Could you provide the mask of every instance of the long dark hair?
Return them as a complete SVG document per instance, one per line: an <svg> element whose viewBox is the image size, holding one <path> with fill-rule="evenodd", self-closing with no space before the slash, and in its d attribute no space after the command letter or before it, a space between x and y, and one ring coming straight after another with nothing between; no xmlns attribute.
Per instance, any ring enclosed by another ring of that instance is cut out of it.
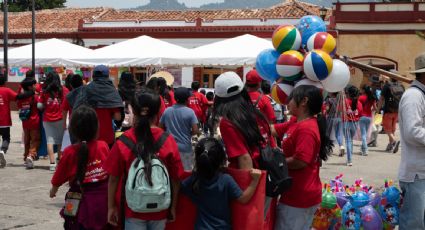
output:
<svg viewBox="0 0 425 230"><path fill-rule="evenodd" d="M96 113L92 108L85 105L81 105L75 110L72 113L69 130L71 135L76 138L79 143L78 158L78 163L76 176L76 180L81 184L83 183L85 177L88 160L89 151L88 149L87 142L93 141L97 138L98 128L98 119Z"/></svg>
<svg viewBox="0 0 425 230"><path fill-rule="evenodd" d="M52 99L56 97L55 93L57 93L61 99L62 97L62 89L61 82L59 76L56 72L52 71L47 74L45 82L43 87L43 91L44 93L48 93Z"/></svg>
<svg viewBox="0 0 425 230"><path fill-rule="evenodd" d="M268 124L267 120L255 107L252 102L248 93L245 88L241 92L241 93L231 97L227 98L223 98L216 96L214 100L214 104L213 117L219 117L221 116L228 120L240 131L249 147L258 146L264 139L261 134L260 130L257 123L257 118L264 121L264 124Z"/></svg>
<svg viewBox="0 0 425 230"><path fill-rule="evenodd" d="M357 107L359 95L359 90L358 88L354 86L350 86L347 90L348 97L350 98L352 103L351 104L351 108L353 111L357 110Z"/></svg>
<svg viewBox="0 0 425 230"><path fill-rule="evenodd" d="M129 72L123 72L121 75L121 77L118 86L118 91L123 101L127 101L127 102L132 100L134 96L136 88L136 83L133 74Z"/></svg>
<svg viewBox="0 0 425 230"><path fill-rule="evenodd" d="M331 154L332 153L333 143L330 138L327 134L326 130L327 126L327 122L325 117L321 113L323 102L323 97L321 91L317 87L309 85L302 85L295 88L290 95L288 101L293 99L298 106L306 97L308 99L307 106L308 112L311 117L316 115L320 136L320 140L321 142L319 156L321 160L326 161Z"/></svg>
<svg viewBox="0 0 425 230"><path fill-rule="evenodd" d="M221 172L225 164L226 160L226 154L223 147L217 139L209 137L207 138L201 139L195 147L195 166L193 174L194 178L192 185L192 189L195 194L199 194L199 186L200 180L211 180L217 173Z"/></svg>
<svg viewBox="0 0 425 230"><path fill-rule="evenodd" d="M364 84L363 89L367 97L367 100L372 102L377 101L377 99L376 95L373 91L371 87L367 85L365 85Z"/></svg>
<svg viewBox="0 0 425 230"><path fill-rule="evenodd" d="M154 155L156 154L154 144L155 141L150 127L155 120L158 114L160 107L160 99L159 95L152 90L147 88L142 88L135 96L131 104L132 106L136 122L134 130L136 137L137 144L136 145L137 155L143 160L145 165L144 170L146 177L146 179L151 186L153 185L151 175L151 161Z"/></svg>

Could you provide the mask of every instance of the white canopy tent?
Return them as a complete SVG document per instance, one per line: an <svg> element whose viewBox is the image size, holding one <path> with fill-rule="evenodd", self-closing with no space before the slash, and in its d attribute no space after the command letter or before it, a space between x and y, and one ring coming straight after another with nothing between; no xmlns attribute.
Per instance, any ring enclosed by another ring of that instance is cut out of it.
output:
<svg viewBox="0 0 425 230"><path fill-rule="evenodd" d="M178 60L174 60L181 65L190 66L254 66L255 64L257 55L262 51L266 49L273 48L272 42L249 34L244 35L209 44L192 49L187 57L181 56Z"/></svg>
<svg viewBox="0 0 425 230"><path fill-rule="evenodd" d="M46 40L35 43L35 58L37 66L74 66L77 64L69 60L80 58L87 58L93 55L93 50L77 45L61 40L55 38ZM9 65L12 66L32 66L32 45L30 44L21 47L15 48L10 50L8 55Z"/></svg>
<svg viewBox="0 0 425 230"><path fill-rule="evenodd" d="M184 57L188 55L189 50L185 48L154 38L147 36L142 36L131 39L115 44L95 50L93 55L89 58L82 58L71 60L74 62L84 65L93 65L102 64L110 66L152 66L164 66L175 65L178 64L172 61L180 57Z"/></svg>

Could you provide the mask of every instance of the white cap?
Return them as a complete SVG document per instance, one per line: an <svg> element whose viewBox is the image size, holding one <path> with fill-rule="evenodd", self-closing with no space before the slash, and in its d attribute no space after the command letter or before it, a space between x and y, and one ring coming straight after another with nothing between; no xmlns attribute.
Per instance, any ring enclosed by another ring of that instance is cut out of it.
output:
<svg viewBox="0 0 425 230"><path fill-rule="evenodd" d="M243 90L244 86L244 85L239 75L234 72L226 72L222 74L215 80L215 95L219 97L226 98L231 97L238 94ZM230 90L231 88L235 88L234 89L229 92L229 88Z"/></svg>

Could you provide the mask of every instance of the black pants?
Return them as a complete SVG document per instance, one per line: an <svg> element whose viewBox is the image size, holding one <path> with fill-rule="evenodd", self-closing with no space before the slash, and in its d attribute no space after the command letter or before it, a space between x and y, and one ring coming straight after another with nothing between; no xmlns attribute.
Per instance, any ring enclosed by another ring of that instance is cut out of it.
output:
<svg viewBox="0 0 425 230"><path fill-rule="evenodd" d="M0 128L0 134L2 138L1 150L5 153L7 152L9 146L10 140L10 127L3 127L5 128Z"/></svg>

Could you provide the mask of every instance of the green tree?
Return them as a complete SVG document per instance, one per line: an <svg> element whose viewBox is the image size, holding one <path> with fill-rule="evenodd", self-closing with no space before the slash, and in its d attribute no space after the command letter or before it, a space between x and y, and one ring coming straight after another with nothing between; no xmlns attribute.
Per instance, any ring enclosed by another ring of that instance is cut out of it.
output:
<svg viewBox="0 0 425 230"><path fill-rule="evenodd" d="M7 0L8 4L8 8L10 12L15 12L28 11L32 9L32 0ZM65 4L66 0L35 0L35 9L38 10L46 9L61 8L65 7L64 3ZM3 3L2 1L1 6L2 12L3 10Z"/></svg>

